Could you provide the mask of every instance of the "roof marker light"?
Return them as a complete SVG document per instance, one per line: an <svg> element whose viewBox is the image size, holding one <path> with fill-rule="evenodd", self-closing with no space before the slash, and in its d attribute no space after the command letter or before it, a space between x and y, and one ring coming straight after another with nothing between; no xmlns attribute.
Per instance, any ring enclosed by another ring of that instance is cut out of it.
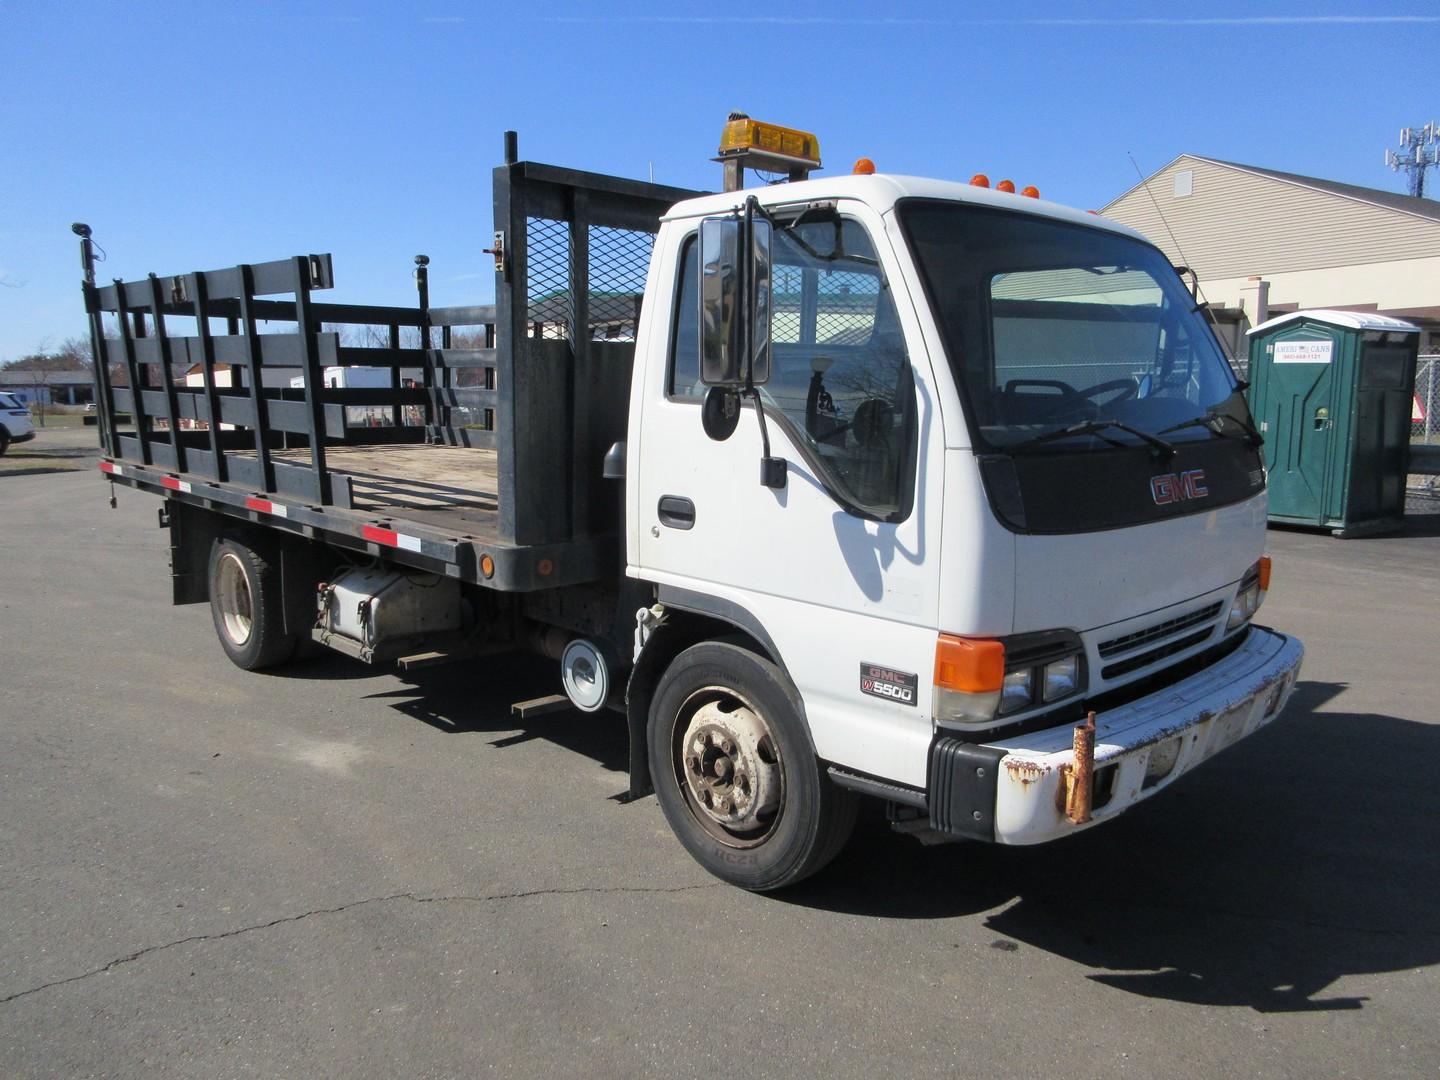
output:
<svg viewBox="0 0 1440 1080"><path fill-rule="evenodd" d="M1028 185L1019 193L1023 196L1038 199L1040 198L1040 193L1038 188L1033 185Z"/></svg>
<svg viewBox="0 0 1440 1080"><path fill-rule="evenodd" d="M1013 181L1007 179L999 181L996 185L996 190L1008 193L1015 193L1016 189Z"/></svg>
<svg viewBox="0 0 1440 1080"><path fill-rule="evenodd" d="M976 173L969 182L973 186L987 188L991 185L988 176L982 173Z"/></svg>
<svg viewBox="0 0 1440 1080"><path fill-rule="evenodd" d="M862 157L857 160L852 169L852 175L873 175L876 171L875 163L869 158Z"/></svg>

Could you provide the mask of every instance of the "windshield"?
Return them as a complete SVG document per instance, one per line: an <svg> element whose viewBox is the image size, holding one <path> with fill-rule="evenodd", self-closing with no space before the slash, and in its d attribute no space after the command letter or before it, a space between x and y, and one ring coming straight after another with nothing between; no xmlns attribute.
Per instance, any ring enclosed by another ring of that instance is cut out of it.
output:
<svg viewBox="0 0 1440 1080"><path fill-rule="evenodd" d="M1111 232L1014 212L923 200L905 200L898 206L899 219L916 257L981 448L1069 451L1145 443L1135 432L1155 435L1215 408L1249 423L1233 373L1188 291L1167 259L1151 245ZM1193 424L1164 436L1171 443L1213 438L1215 430ZM1115 421L1116 426L1102 428L1092 421Z"/></svg>

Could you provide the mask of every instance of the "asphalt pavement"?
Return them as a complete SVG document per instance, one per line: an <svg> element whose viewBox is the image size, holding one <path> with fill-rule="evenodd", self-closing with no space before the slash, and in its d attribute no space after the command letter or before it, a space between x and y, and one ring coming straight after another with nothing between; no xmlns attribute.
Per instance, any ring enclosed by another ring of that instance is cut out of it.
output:
<svg viewBox="0 0 1440 1080"><path fill-rule="evenodd" d="M832 868L783 896L753 896L710 880L671 837L653 798L623 804L625 735L619 718L562 712L515 727L509 703L554 690L549 663L495 658L401 677L337 658L304 662L275 674L245 674L224 660L204 606L170 607L165 534L155 527L157 500L121 487L116 511L97 473L0 477L0 1077L768 1077L1435 1076L1440 1066L1440 787L1430 763L1440 760L1440 518L1424 518L1404 537L1342 541L1302 532L1271 532L1275 581L1260 620L1303 637L1309 651L1300 689L1286 716L1111 825L1038 849L919 845L870 815Z"/></svg>

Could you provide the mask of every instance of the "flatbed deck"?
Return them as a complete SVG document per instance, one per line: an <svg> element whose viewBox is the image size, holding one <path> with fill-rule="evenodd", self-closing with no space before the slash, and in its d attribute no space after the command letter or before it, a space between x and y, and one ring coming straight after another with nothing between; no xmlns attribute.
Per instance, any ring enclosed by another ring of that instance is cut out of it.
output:
<svg viewBox="0 0 1440 1080"><path fill-rule="evenodd" d="M393 444L365 446L330 446L325 449L327 469L348 479L351 510L399 516L468 538L492 540L498 539L499 488L496 450L421 444ZM309 449L274 451L271 458L304 466L309 464Z"/></svg>
<svg viewBox="0 0 1440 1080"><path fill-rule="evenodd" d="M497 451L426 444L387 445L327 447L327 468L342 499L320 506L307 499L259 493L237 485L172 471L164 465L143 465L127 460L104 457L98 467L113 481L180 502L328 542L349 549L505 591L528 591L589 582L609 571L618 556L614 537L591 537L553 543L515 543L502 536L497 488ZM308 462L309 450L272 450L270 459L277 467L298 467ZM247 459L244 451L229 455L237 462Z"/></svg>

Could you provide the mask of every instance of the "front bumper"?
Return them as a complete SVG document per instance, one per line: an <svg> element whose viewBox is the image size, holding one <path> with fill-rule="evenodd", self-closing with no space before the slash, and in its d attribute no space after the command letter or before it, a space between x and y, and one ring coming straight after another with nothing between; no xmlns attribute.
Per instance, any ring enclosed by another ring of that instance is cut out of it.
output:
<svg viewBox="0 0 1440 1080"><path fill-rule="evenodd" d="M1283 708L1295 686L1304 653L1300 641L1255 625L1237 649L1216 663L1183 680L1117 708L1095 715L1094 806L1090 822L1074 824L1064 810L1065 771L1074 759L1070 724L984 744L966 743L943 735L932 745L927 799L933 828L955 835L1014 845L1041 843L1111 819L1209 758L1272 721Z"/></svg>
<svg viewBox="0 0 1440 1080"><path fill-rule="evenodd" d="M36 436L36 431L32 428L30 431L20 434L12 434L10 440L12 444L24 443L33 440Z"/></svg>

